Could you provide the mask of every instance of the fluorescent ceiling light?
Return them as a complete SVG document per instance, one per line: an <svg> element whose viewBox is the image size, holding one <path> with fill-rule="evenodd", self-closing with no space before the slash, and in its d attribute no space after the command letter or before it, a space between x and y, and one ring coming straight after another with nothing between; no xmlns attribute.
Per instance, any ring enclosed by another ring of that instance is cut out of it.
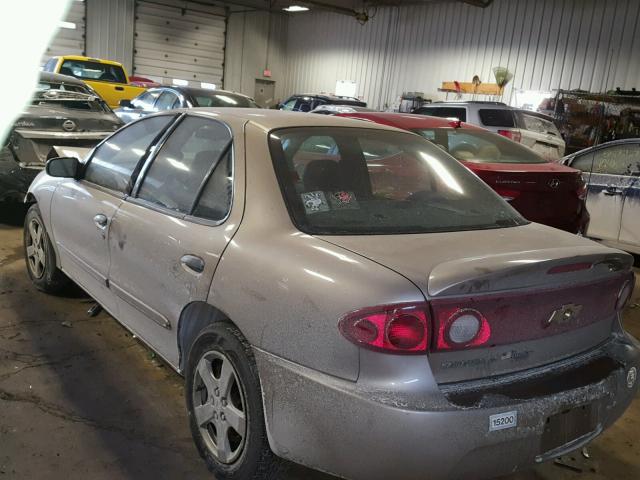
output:
<svg viewBox="0 0 640 480"><path fill-rule="evenodd" d="M216 90L216 85L211 83L203 82L201 82L201 88L206 89Z"/></svg>
<svg viewBox="0 0 640 480"><path fill-rule="evenodd" d="M76 29L76 24L72 22L62 21L59 22L59 26L60 28L71 29Z"/></svg>
<svg viewBox="0 0 640 480"><path fill-rule="evenodd" d="M178 79L173 78L175 79L172 79L172 84L180 86L186 86L190 83L186 80Z"/></svg>
<svg viewBox="0 0 640 480"><path fill-rule="evenodd" d="M297 5L292 5L290 6L285 8L282 10L289 12L299 12L308 11L309 9L308 7Z"/></svg>

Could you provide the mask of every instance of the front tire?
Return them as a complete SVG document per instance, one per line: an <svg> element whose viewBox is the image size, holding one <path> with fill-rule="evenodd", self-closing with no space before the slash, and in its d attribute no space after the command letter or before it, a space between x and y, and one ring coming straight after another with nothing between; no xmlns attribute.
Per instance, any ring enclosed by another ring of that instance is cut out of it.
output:
<svg viewBox="0 0 640 480"><path fill-rule="evenodd" d="M212 473L220 480L266 480L280 478L284 463L272 453L267 440L259 379L254 357L249 344L236 327L227 322L220 322L210 327L202 334L189 355L186 377L185 393L191 431L198 450Z"/></svg>
<svg viewBox="0 0 640 480"><path fill-rule="evenodd" d="M71 282L62 271L57 268L55 252L45 229L43 221L37 204L33 204L28 210L25 218L23 239L25 260L29 276L34 285L40 290L46 293L54 294L59 292Z"/></svg>

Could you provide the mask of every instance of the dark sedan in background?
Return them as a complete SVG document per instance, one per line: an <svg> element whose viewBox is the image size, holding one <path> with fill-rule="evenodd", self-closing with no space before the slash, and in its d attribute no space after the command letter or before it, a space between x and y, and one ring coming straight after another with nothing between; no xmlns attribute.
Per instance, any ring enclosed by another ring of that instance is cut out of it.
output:
<svg viewBox="0 0 640 480"><path fill-rule="evenodd" d="M61 156L74 156L80 158L91 148L123 125L121 121L95 91L81 80L64 75L42 72L31 102L15 122L6 139L3 139L0 154L0 201L21 201L34 177L41 171L49 158Z"/></svg>
<svg viewBox="0 0 640 480"><path fill-rule="evenodd" d="M153 113L179 108L210 107L260 108L253 99L245 95L229 91L208 89L192 87L169 86L150 88L137 97L130 101L126 100L121 101L120 107L114 111L123 121L127 123Z"/></svg>

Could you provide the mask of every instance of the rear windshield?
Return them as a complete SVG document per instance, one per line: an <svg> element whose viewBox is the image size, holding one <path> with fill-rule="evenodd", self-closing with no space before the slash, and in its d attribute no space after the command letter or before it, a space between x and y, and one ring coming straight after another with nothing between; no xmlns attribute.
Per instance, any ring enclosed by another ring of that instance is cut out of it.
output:
<svg viewBox="0 0 640 480"><path fill-rule="evenodd" d="M383 234L420 233L498 228L520 225L527 222L488 187L459 163L432 144L412 134L360 128L305 127L279 130L270 135L270 149L277 175L294 223L304 232L320 234Z"/></svg>
<svg viewBox="0 0 640 480"><path fill-rule="evenodd" d="M511 110L503 109L479 109L479 116L481 121L484 126L512 128L516 127L513 113Z"/></svg>
<svg viewBox="0 0 640 480"><path fill-rule="evenodd" d="M122 67L117 65L104 64L98 62L75 60L65 60L60 69L59 73L87 80L93 80L118 83L126 83L126 77Z"/></svg>
<svg viewBox="0 0 640 480"><path fill-rule="evenodd" d="M434 129L418 129L414 131L443 149L458 160L476 163L513 163L530 164L547 163L547 161L529 149L517 143L491 132L480 130L445 128L436 128Z"/></svg>
<svg viewBox="0 0 640 480"><path fill-rule="evenodd" d="M444 118L455 118L461 121L466 122L466 109L463 107L424 107L417 109L414 113L423 115L434 116Z"/></svg>
<svg viewBox="0 0 640 480"><path fill-rule="evenodd" d="M99 97L89 94L65 90L56 90L50 89L48 90L36 90L32 100L32 105L39 106L51 106L56 105L68 109L107 113L111 111L104 101Z"/></svg>
<svg viewBox="0 0 640 480"><path fill-rule="evenodd" d="M201 93L193 95L197 107L228 107L251 108L260 108L257 104L250 99L244 96L227 93L220 93L202 94Z"/></svg>

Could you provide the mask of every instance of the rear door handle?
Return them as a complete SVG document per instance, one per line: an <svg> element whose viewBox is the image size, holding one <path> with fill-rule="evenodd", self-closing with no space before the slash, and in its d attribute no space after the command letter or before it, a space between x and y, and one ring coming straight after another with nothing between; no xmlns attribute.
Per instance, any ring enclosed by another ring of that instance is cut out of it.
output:
<svg viewBox="0 0 640 480"><path fill-rule="evenodd" d="M181 257L180 262L185 269L192 271L196 273L202 273L205 267L205 263L203 259L197 256L189 254L187 254Z"/></svg>
<svg viewBox="0 0 640 480"><path fill-rule="evenodd" d="M120 91L124 91L124 87L119 86L115 86L115 90Z"/></svg>
<svg viewBox="0 0 640 480"><path fill-rule="evenodd" d="M611 186L607 186L609 187L606 187L603 193L608 196L622 195L624 193L623 192L615 187Z"/></svg>
<svg viewBox="0 0 640 480"><path fill-rule="evenodd" d="M103 214L98 214L93 217L93 220L96 226L101 230L105 230L108 224L108 218Z"/></svg>

